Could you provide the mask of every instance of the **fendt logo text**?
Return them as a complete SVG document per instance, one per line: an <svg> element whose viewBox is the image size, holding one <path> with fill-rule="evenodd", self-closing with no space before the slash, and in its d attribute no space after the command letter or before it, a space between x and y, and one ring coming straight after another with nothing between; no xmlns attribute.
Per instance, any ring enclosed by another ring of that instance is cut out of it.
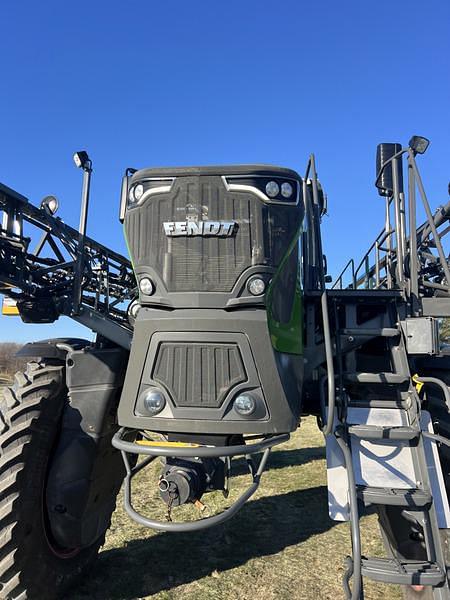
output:
<svg viewBox="0 0 450 600"><path fill-rule="evenodd" d="M235 221L179 221L177 222L164 222L163 225L166 236L170 237L179 236L211 236L230 237L233 233L237 225Z"/></svg>

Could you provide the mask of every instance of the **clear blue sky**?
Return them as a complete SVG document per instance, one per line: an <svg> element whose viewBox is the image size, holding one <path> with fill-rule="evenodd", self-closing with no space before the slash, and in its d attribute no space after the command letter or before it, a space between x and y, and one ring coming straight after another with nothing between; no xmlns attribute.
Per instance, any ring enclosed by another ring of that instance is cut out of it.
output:
<svg viewBox="0 0 450 600"><path fill-rule="evenodd" d="M450 172L450 3L446 0L308 1L229 0L225 2L195 1L104 0L80 3L51 0L1 2L0 71L0 180L36 202L50 192L60 197L62 219L75 226L78 221L80 174L72 164L72 151L87 148L95 164L89 234L125 253L121 229L117 219L120 180L125 167L227 163L266 162L289 166L303 171L309 152L316 152L320 177L329 195L329 217L324 221L324 244L333 273L353 254L360 255L382 225L381 202L373 187L375 145L381 141L407 141L412 133L426 135L433 143L420 164L434 206L444 201ZM18 319L0 318L0 340L23 340L70 334L82 329L65 319L51 326L22 325Z"/></svg>

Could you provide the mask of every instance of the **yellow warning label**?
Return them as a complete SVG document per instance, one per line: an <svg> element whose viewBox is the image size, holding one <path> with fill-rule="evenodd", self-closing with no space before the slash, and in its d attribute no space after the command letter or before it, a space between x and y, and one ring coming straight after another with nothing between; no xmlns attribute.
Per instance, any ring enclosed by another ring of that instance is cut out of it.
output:
<svg viewBox="0 0 450 600"><path fill-rule="evenodd" d="M143 439L145 440L137 440L136 443L140 445L147 446L151 446L172 447L199 447L198 444L178 442L159 441L155 441L149 440Z"/></svg>
<svg viewBox="0 0 450 600"><path fill-rule="evenodd" d="M419 394L425 384L422 382L418 381L419 376L420 375L416 374L414 376L413 374L412 380L415 384L416 389Z"/></svg>
<svg viewBox="0 0 450 600"><path fill-rule="evenodd" d="M16 301L10 298L6 297L4 297L2 301L2 314L6 316L19 316L19 310L18 310Z"/></svg>

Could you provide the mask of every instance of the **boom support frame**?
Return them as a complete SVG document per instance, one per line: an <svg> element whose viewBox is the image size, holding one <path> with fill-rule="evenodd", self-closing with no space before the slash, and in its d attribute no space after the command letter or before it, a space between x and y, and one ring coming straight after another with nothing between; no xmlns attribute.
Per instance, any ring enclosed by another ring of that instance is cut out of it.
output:
<svg viewBox="0 0 450 600"><path fill-rule="evenodd" d="M39 209L29 202L25 197L4 185L0 184L0 211L4 212L0 230L0 293L15 300L23 320L27 322L52 322L62 315L68 316L88 327L102 336L125 348L129 348L133 330L128 319L127 307L137 295L136 282L131 263L127 258L86 236L84 231L77 231L52 214L43 204ZM31 244L38 234L39 239L34 250L30 249Z"/></svg>

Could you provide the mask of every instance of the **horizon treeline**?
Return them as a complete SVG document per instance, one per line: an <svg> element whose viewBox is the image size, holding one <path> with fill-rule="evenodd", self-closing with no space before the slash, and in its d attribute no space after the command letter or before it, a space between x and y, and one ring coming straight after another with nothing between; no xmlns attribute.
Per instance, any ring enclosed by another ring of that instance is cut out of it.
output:
<svg viewBox="0 0 450 600"><path fill-rule="evenodd" d="M26 362L26 358L22 357L17 357L16 354L24 344L9 342L0 342L0 377L11 378L16 372L24 369Z"/></svg>

